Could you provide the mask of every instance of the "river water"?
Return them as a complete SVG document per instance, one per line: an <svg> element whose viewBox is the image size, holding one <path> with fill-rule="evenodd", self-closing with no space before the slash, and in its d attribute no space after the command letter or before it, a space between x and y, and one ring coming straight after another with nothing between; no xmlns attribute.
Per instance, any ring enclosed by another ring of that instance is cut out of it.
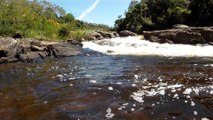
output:
<svg viewBox="0 0 213 120"><path fill-rule="evenodd" d="M151 43L140 39L139 37L130 37L128 38L117 38L109 40L104 40L93 42L84 42L84 50L81 55L67 58L59 58L61 59L50 58L32 63L18 63L4 64L0 65L0 120L105 120L109 119L116 120L213 120L213 47L208 45L204 46L199 45L195 46L185 45L175 45Z"/></svg>

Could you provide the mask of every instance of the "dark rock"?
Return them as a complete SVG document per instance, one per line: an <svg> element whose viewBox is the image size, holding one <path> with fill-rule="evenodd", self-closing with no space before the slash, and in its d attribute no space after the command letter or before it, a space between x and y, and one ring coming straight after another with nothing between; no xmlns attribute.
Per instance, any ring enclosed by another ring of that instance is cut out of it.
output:
<svg viewBox="0 0 213 120"><path fill-rule="evenodd" d="M103 39L103 38L100 33L96 32L91 32L90 34L89 32L88 39L91 40L99 40Z"/></svg>
<svg viewBox="0 0 213 120"><path fill-rule="evenodd" d="M212 39L213 37L213 30L207 27L188 27L190 28L180 29L174 29L162 30L148 31L144 31L143 34L145 39L151 41L151 42L164 43L184 44L205 44L213 41Z"/></svg>
<svg viewBox="0 0 213 120"><path fill-rule="evenodd" d="M8 58L6 57L1 57L0 59L0 63L4 63L8 62Z"/></svg>
<svg viewBox="0 0 213 120"><path fill-rule="evenodd" d="M88 38L90 40L97 40L108 39L112 38L119 37L119 34L117 32L113 32L109 31L111 32L103 31L97 31L89 33Z"/></svg>
<svg viewBox="0 0 213 120"><path fill-rule="evenodd" d="M73 45L80 46L82 47L83 45L81 40L67 40L67 42Z"/></svg>
<svg viewBox="0 0 213 120"><path fill-rule="evenodd" d="M65 43L61 43L59 44L54 44L49 46L50 56L52 55L56 57L67 57L77 55L81 53L81 51L80 47L70 44Z"/></svg>
<svg viewBox="0 0 213 120"><path fill-rule="evenodd" d="M97 31L98 34L99 32L104 39L113 38L115 37L113 33L111 32L109 32Z"/></svg>
<svg viewBox="0 0 213 120"><path fill-rule="evenodd" d="M137 34L127 30L123 30L125 31L120 31L119 34L121 37L133 36L137 36Z"/></svg>
<svg viewBox="0 0 213 120"><path fill-rule="evenodd" d="M22 35L18 32L16 32L12 37L12 38L17 39L22 39Z"/></svg>
<svg viewBox="0 0 213 120"><path fill-rule="evenodd" d="M36 40L32 40L31 45L34 45L39 47L43 47L43 43L42 45L41 41Z"/></svg>
<svg viewBox="0 0 213 120"><path fill-rule="evenodd" d="M207 42L213 42L213 29L203 29L202 31L201 29L201 34Z"/></svg>
<svg viewBox="0 0 213 120"><path fill-rule="evenodd" d="M182 32L177 32L174 39L173 40L174 43L187 44L193 44L204 43L205 42L203 38L200 33L192 32L184 31L180 31Z"/></svg>
<svg viewBox="0 0 213 120"><path fill-rule="evenodd" d="M166 39L162 39L158 42L162 44L165 43L173 44L174 43L170 40Z"/></svg>
<svg viewBox="0 0 213 120"><path fill-rule="evenodd" d="M29 52L31 53L21 54L20 55L20 60L22 61L29 62L39 59L44 59L47 55L47 53L45 52Z"/></svg>
<svg viewBox="0 0 213 120"><path fill-rule="evenodd" d="M160 40L162 40L155 36L151 36L149 37L148 38L150 42L155 42L159 43Z"/></svg>
<svg viewBox="0 0 213 120"><path fill-rule="evenodd" d="M25 61L30 62L39 59L43 59L47 56L64 57L66 57L80 54L82 45L80 41L72 41L71 44L68 42L60 42L62 43L56 42L41 42L37 40L29 39L24 39L16 40L13 38L0 38L0 63L14 62L19 61Z"/></svg>
<svg viewBox="0 0 213 120"><path fill-rule="evenodd" d="M116 32L112 32L112 33L114 36L115 37L119 37L119 34Z"/></svg>

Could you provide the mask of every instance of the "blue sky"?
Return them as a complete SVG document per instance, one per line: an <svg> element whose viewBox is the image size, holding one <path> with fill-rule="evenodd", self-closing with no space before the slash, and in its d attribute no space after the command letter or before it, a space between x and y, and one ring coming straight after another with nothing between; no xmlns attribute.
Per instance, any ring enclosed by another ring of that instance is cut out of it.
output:
<svg viewBox="0 0 213 120"><path fill-rule="evenodd" d="M123 15L126 9L127 11L129 4L131 0L46 0L56 5L58 5L62 7L66 10L67 13L72 13L75 17L80 19L84 21L101 24L106 24L110 26L114 26L114 22L118 17L119 15Z"/></svg>

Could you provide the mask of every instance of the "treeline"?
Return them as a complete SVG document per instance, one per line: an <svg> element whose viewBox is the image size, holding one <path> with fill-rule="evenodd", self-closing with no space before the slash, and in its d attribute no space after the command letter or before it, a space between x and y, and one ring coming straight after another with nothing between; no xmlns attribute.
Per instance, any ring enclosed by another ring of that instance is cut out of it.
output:
<svg viewBox="0 0 213 120"><path fill-rule="evenodd" d="M192 26L212 26L213 24L213 0L141 0L139 3L138 0L132 0L132 1L129 6L128 10L125 14L124 18L123 19L121 15L115 22L115 29L119 31L125 29L139 33L142 33L143 29L144 30L163 29L170 28L175 24L184 24Z"/></svg>
<svg viewBox="0 0 213 120"><path fill-rule="evenodd" d="M106 30L111 29L107 26L88 23L86 23L82 21L76 20L72 14L70 13L66 13L64 9L58 6L52 4L44 0L1 0L0 5L0 36L11 36L15 33L18 32L24 36L25 37L31 37L45 39L52 39L75 38L81 38L86 36L87 32L87 31L100 29L102 30Z"/></svg>

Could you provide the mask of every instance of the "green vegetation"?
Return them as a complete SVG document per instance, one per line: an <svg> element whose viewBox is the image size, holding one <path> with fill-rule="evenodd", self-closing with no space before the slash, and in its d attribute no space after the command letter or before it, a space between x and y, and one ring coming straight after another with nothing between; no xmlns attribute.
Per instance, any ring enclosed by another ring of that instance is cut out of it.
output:
<svg viewBox="0 0 213 120"><path fill-rule="evenodd" d="M15 33L18 32L24 36L25 37L37 38L42 39L65 39L69 38L78 39L82 39L82 37L86 37L88 31L99 30L107 30L111 29L107 26L88 23L83 22L75 19L73 15L70 13L66 13L64 9L58 6L53 5L48 2L44 0L43 1L39 0L1 0L0 5L0 36L11 36Z"/></svg>
<svg viewBox="0 0 213 120"><path fill-rule="evenodd" d="M139 2L136 0L132 0L132 1L129 6L128 10L125 14L125 16L123 19L120 15L119 17L115 22L115 29L118 31L126 29L135 32L140 33L144 30L163 29L172 27L175 24L186 24L192 26L206 26L213 25L213 0L142 0Z"/></svg>

